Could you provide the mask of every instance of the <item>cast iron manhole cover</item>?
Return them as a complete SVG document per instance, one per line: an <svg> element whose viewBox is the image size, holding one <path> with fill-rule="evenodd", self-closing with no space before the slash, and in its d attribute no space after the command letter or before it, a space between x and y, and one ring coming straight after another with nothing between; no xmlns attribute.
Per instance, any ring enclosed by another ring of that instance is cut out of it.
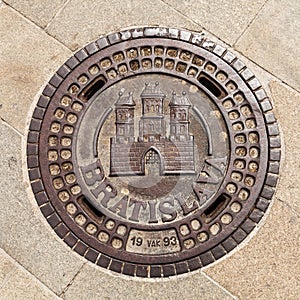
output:
<svg viewBox="0 0 300 300"><path fill-rule="evenodd" d="M203 35L170 28L142 28L124 31L101 38L78 52L65 63L52 78L38 101L31 121L27 147L29 174L33 191L42 212L57 234L76 252L102 267L124 274L141 277L166 277L195 270L211 263L223 256L244 240L262 218L272 197L277 180L280 156L280 142L278 129L270 101L255 76L234 54L206 39Z"/></svg>

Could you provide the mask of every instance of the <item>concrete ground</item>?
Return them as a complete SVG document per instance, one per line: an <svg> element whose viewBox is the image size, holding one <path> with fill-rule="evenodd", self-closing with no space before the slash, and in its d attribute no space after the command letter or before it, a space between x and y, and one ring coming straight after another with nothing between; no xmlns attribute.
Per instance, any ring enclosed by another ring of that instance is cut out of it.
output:
<svg viewBox="0 0 300 300"><path fill-rule="evenodd" d="M300 186L298 181L300 172L299 146L300 136L300 67L299 60L300 0L210 0L155 0L151 1L131 0L118 1L80 0L30 0L26 1L6 0L0 2L0 174L0 299L245 299L300 299L300 266L299 262L300 236ZM70 249L54 233L40 212L30 189L26 172L25 151L26 128L39 93L54 72L73 52L102 35L124 28L144 25L157 25L178 27L203 32L213 40L228 47L241 58L256 75L270 96L276 107L275 113L281 126L281 134L284 145L280 180L272 207L256 232L231 254L220 261L192 274L170 279L151 281L134 280L110 274L91 264Z"/></svg>

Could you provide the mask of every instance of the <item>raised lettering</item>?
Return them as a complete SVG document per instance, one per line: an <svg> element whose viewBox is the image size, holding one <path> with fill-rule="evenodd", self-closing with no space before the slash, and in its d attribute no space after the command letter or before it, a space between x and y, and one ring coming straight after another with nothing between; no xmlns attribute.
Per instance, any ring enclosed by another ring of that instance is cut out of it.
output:
<svg viewBox="0 0 300 300"><path fill-rule="evenodd" d="M128 219L134 221L139 222L139 216L141 209L141 208L146 209L147 206L145 202L141 202L137 200L133 199L130 199L129 205L130 207L133 206L133 209L131 217Z"/></svg>
<svg viewBox="0 0 300 300"><path fill-rule="evenodd" d="M115 189L107 178L106 178L99 184L98 184L96 188L91 190L91 192L97 199L99 195L102 194L101 204L105 207L109 206L108 205L109 200L117 196L117 190Z"/></svg>
<svg viewBox="0 0 300 300"><path fill-rule="evenodd" d="M177 214L177 213L174 209L174 199L172 198L168 198L161 201L159 205L159 211L161 212L162 216L162 221L164 222L168 222L172 221L176 218Z"/></svg>
<svg viewBox="0 0 300 300"><path fill-rule="evenodd" d="M214 167L215 169L219 171L221 175L223 175L225 170L227 157L223 157L225 158L219 158L207 159L206 162L210 165Z"/></svg>
<svg viewBox="0 0 300 300"><path fill-rule="evenodd" d="M186 202L186 200L184 200L181 198L179 198L175 197L175 198L179 203L182 209L183 213L183 215L186 215L190 213L198 208L199 208L199 203L194 199L191 206L189 207Z"/></svg>
<svg viewBox="0 0 300 300"><path fill-rule="evenodd" d="M220 176L219 176L214 172L218 171L220 173L221 177L224 173L226 161L226 156L225 158L221 158L209 159L205 160L205 164L196 181L198 183L203 183L218 184L220 180Z"/></svg>
<svg viewBox="0 0 300 300"><path fill-rule="evenodd" d="M161 247L161 240L147 240L147 246L150 247Z"/></svg>
<svg viewBox="0 0 300 300"><path fill-rule="evenodd" d="M227 157L223 157L225 158L220 158L206 159L205 162L204 166L197 179L193 184L193 189L199 200L199 202L200 206L204 204L214 193L214 192L203 187L201 184L212 184L214 185L220 183L225 171Z"/></svg>
<svg viewBox="0 0 300 300"><path fill-rule="evenodd" d="M85 181L88 186L93 186L96 182L100 182L102 181L104 177L104 173L100 160L97 160L97 161L84 167L80 167L81 170Z"/></svg>
<svg viewBox="0 0 300 300"><path fill-rule="evenodd" d="M149 210L150 216L149 223L158 223L157 217L156 214L156 208L157 202L155 201L150 201L148 202L149 206Z"/></svg>
<svg viewBox="0 0 300 300"><path fill-rule="evenodd" d="M204 188L199 187L196 183L193 183L193 189L197 196L198 197L200 206L204 204L214 193L214 191L208 190Z"/></svg>
<svg viewBox="0 0 300 300"><path fill-rule="evenodd" d="M123 197L113 206L108 209L115 213L116 213L120 216L124 218L125 218L128 216L126 215L127 211L128 201L128 197L127 195Z"/></svg>

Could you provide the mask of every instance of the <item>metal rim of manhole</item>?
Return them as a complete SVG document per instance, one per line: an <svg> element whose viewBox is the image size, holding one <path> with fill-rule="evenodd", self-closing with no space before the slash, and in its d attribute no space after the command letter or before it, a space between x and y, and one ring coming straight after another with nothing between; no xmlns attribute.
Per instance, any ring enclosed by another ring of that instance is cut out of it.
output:
<svg viewBox="0 0 300 300"><path fill-rule="evenodd" d="M280 156L280 140L278 126L266 93L254 75L235 54L209 40L202 34L170 28L147 27L121 31L101 38L83 48L61 66L42 92L31 119L27 144L27 161L32 189L41 211L58 236L75 251L97 265L122 274L139 277L167 277L193 271L216 261L240 244L260 221L268 207L274 193L278 177Z"/></svg>

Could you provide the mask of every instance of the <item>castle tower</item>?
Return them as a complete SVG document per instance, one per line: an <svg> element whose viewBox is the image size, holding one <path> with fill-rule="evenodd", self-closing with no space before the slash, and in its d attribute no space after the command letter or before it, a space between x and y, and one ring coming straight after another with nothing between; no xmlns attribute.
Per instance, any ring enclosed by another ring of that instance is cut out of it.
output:
<svg viewBox="0 0 300 300"><path fill-rule="evenodd" d="M174 141L176 140L183 141L190 140L189 129L189 108L192 106L187 96L185 90L180 97L174 92L171 100L169 105L170 107L170 140Z"/></svg>
<svg viewBox="0 0 300 300"><path fill-rule="evenodd" d="M115 105L116 107L115 111L116 113L116 138L117 142L123 143L128 141L133 142L134 140L134 115L135 105L136 105L133 99L133 94L131 91L128 95L123 95L122 91L121 93L120 91L118 100Z"/></svg>
<svg viewBox="0 0 300 300"><path fill-rule="evenodd" d="M166 128L163 111L163 102L165 95L160 89L158 81L153 85L149 85L147 82L143 91L141 94L142 104L142 115L139 126L140 124L139 141L158 141L165 138L166 132Z"/></svg>

